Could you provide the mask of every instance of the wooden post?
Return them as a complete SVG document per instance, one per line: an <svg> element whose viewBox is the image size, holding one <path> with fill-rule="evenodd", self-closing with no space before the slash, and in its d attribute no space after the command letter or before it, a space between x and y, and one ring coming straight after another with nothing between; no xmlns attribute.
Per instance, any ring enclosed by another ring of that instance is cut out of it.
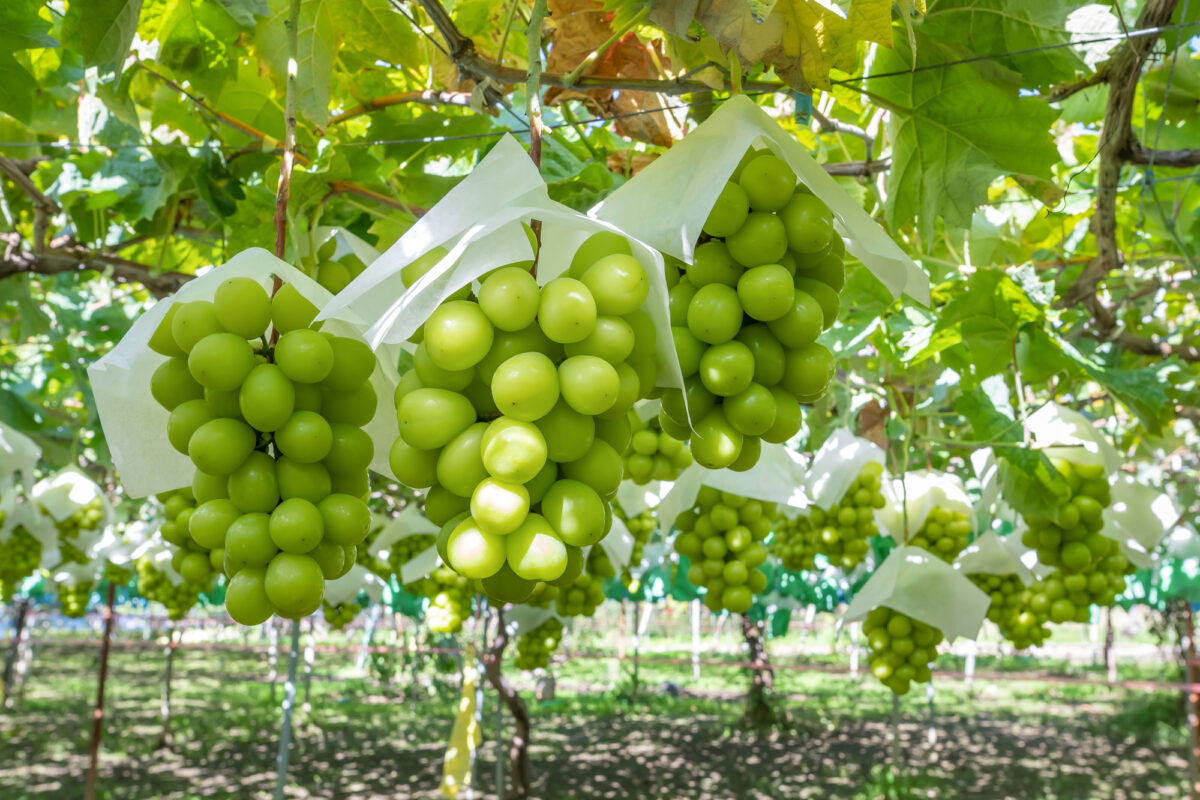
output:
<svg viewBox="0 0 1200 800"><path fill-rule="evenodd" d="M14 631L8 647L4 665L2 682L3 708L10 709L14 704L14 674L20 649L20 645L27 618L30 602L29 597L22 597L15 606Z"/></svg>
<svg viewBox="0 0 1200 800"><path fill-rule="evenodd" d="M114 622L115 583L109 582L103 616L104 623L100 654L97 698L93 716L93 723L89 748L90 762L86 778L84 797L88 800L95 800L98 775L98 761L103 725L104 701L112 630Z"/></svg>
<svg viewBox="0 0 1200 800"><path fill-rule="evenodd" d="M747 650L750 666L750 690L748 696L747 710L743 716L743 723L752 728L768 728L776 723L776 715L770 701L770 695L774 687L774 673L765 646L763 629L746 614L741 614L741 627Z"/></svg>
<svg viewBox="0 0 1200 800"><path fill-rule="evenodd" d="M269 667L268 680L270 687L270 700L273 705L276 701L276 685L278 670L278 631L277 620L273 617L266 622L269 643L268 652L268 663Z"/></svg>
<svg viewBox="0 0 1200 800"><path fill-rule="evenodd" d="M1112 617L1113 611L1112 607L1106 608L1106 626L1104 646L1104 657L1107 673L1107 680L1111 683L1115 682L1118 676L1117 672L1114 642L1114 630Z"/></svg>
<svg viewBox="0 0 1200 800"><path fill-rule="evenodd" d="M485 663L485 670L489 683L497 690L499 697L514 718L515 730L510 742L509 750L510 772L513 782L505 796L505 800L524 800L530 796L530 769L528 751L531 740L531 723L526 705L516 690L503 675L501 669L504 652L509 640L508 632L504 624L502 610L497 608L498 629Z"/></svg>
<svg viewBox="0 0 1200 800"><path fill-rule="evenodd" d="M701 604L698 599L693 599L690 603L691 629L692 631L692 669L693 679L698 681L700 677L700 636Z"/></svg>
<svg viewBox="0 0 1200 800"><path fill-rule="evenodd" d="M372 644L375 631L378 621L382 613L383 606L380 604L375 604L371 608L368 614L362 640L362 648L359 652L356 664L356 669L361 672L365 670L367 662L370 656L368 649Z"/></svg>
<svg viewBox="0 0 1200 800"><path fill-rule="evenodd" d="M304 695L303 710L306 714L311 710L310 695L315 656L315 615L309 618L309 626L304 653Z"/></svg>
<svg viewBox="0 0 1200 800"><path fill-rule="evenodd" d="M167 644L165 650L165 660L164 679L161 696L160 707L161 730L156 749L171 749L173 743L170 729L171 707L171 697L173 670L173 663L176 647L175 626L167 626Z"/></svg>
<svg viewBox="0 0 1200 800"><path fill-rule="evenodd" d="M285 684L282 708L283 714L277 758L277 771L274 800L283 800L290 755L293 713L296 694L296 673L299 656L300 620L293 620L291 631L291 643L288 662L287 680Z"/></svg>
<svg viewBox="0 0 1200 800"><path fill-rule="evenodd" d="M1187 716L1190 743L1189 754L1190 777L1189 784L1189 797L1193 800L1200 800L1200 694L1193 690L1188 693ZM1186 615L1187 663L1186 675L1190 684L1197 683L1195 634L1196 630L1191 602L1185 602Z"/></svg>
<svg viewBox="0 0 1200 800"><path fill-rule="evenodd" d="M891 760L893 773L898 775L900 771L900 759L901 755L899 727L900 711L900 702L899 695L893 693L892 698L892 707L891 728L892 732L891 743Z"/></svg>
<svg viewBox="0 0 1200 800"><path fill-rule="evenodd" d="M850 674L852 678L857 678L859 670L860 650L858 643L861 624L857 621L849 623L850 629Z"/></svg>
<svg viewBox="0 0 1200 800"><path fill-rule="evenodd" d="M972 692L973 679L976 663L976 654L977 646L975 640L968 640L967 645L967 653L965 659L965 687L968 694Z"/></svg>

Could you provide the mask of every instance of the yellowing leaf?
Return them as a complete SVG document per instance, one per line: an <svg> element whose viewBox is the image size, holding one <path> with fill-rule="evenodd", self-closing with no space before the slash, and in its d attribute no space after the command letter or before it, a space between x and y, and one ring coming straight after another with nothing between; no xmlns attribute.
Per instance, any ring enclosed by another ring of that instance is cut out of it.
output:
<svg viewBox="0 0 1200 800"><path fill-rule="evenodd" d="M848 18L850 33L860 39L881 44L887 47L892 47L892 25L891 0L851 0Z"/></svg>

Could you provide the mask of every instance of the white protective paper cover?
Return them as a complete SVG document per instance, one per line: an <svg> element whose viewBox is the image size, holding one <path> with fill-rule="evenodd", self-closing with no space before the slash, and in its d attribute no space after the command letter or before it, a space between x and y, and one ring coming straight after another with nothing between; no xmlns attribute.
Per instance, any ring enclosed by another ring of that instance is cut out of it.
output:
<svg viewBox="0 0 1200 800"><path fill-rule="evenodd" d="M381 601L384 582L376 575L359 564L355 564L346 574L332 581L326 582L324 600L332 606L336 606L354 600L360 590L365 591L372 602L377 603Z"/></svg>
<svg viewBox="0 0 1200 800"><path fill-rule="evenodd" d="M744 472L737 472L726 469L710 470L695 463L682 471L669 492L662 500L658 508L659 523L665 530L672 526L677 516L694 505L700 488L706 486L729 493L788 506L803 507L807 502L803 489L804 460L802 455L782 444L763 444L759 461L750 469Z"/></svg>
<svg viewBox="0 0 1200 800"><path fill-rule="evenodd" d="M1080 464L1104 465L1106 473L1111 474L1117 471L1121 462L1120 455L1100 430L1089 420L1077 411L1052 402L1040 408L1029 416L1027 425L1037 448L1042 450L1049 458L1057 458Z"/></svg>
<svg viewBox="0 0 1200 800"><path fill-rule="evenodd" d="M843 617L846 622L862 619L875 607L886 606L939 629L950 642L956 637L975 638L990 606L990 597L950 565L921 548L909 546L897 546L856 595Z"/></svg>
<svg viewBox="0 0 1200 800"><path fill-rule="evenodd" d="M437 535L439 528L426 518L416 504L409 504L387 523L373 541L368 551L373 556L386 561L395 543L401 539L416 535ZM428 574L438 565L438 555L435 546L431 545L404 564L398 577L403 584L411 583Z"/></svg>
<svg viewBox="0 0 1200 800"><path fill-rule="evenodd" d="M851 485L858 477L863 467L872 462L885 465L885 454L877 445L842 428L833 432L814 456L804 481L806 494L816 506L826 511L841 500Z"/></svg>
<svg viewBox="0 0 1200 800"><path fill-rule="evenodd" d="M533 258L532 244L522 223L535 219L542 221L541 245L536 276L541 285L565 273L578 246L592 234L602 231L618 232L629 238L633 254L645 268L650 284L649 296L642 308L650 315L657 333L656 350L659 367L657 386L682 387L682 377L670 330L667 292L662 254L602 221L591 219L549 199L540 175L516 140L506 136L480 165L322 310L316 319L362 319L371 322L365 339L372 346L404 343L448 296L498 267ZM446 246L450 252L409 287L405 287L400 270L438 244Z"/></svg>
<svg viewBox="0 0 1200 800"><path fill-rule="evenodd" d="M1175 527L1180 521L1180 513L1174 501L1160 490L1138 483L1134 477L1126 473L1119 473L1111 487L1112 503L1103 512L1104 527L1100 533L1121 543L1123 551L1133 564L1141 568L1148 568L1152 563L1159 544Z"/></svg>
<svg viewBox="0 0 1200 800"><path fill-rule="evenodd" d="M977 538L956 559L954 566L964 575L981 574L1004 576L1012 574L1017 575L1024 585L1028 586L1034 581L1034 576L1022 562L1017 552L1001 537L993 531L988 531Z"/></svg>
<svg viewBox="0 0 1200 800"><path fill-rule="evenodd" d="M212 299L218 286L230 277L250 277L271 290L273 274L294 285L297 291L320 309L333 297L311 278L261 248L252 248L187 283L172 296L160 301L137 319L118 345L88 369L105 435L122 485L131 497L142 497L191 485L194 469L189 458L173 449L165 434L169 413L155 402L149 391L151 375L167 358L150 350L147 343L172 303ZM399 430L390 404L399 378L396 369L398 350L389 347L380 355L371 383L378 397L378 410L373 420L364 428L376 446L371 468L382 475L391 475L386 456ZM322 328L337 335L362 338L363 325L349 315Z"/></svg>
<svg viewBox="0 0 1200 800"><path fill-rule="evenodd" d="M929 278L843 188L811 158L802 146L749 98L738 95L724 102L708 119L590 211L593 216L607 220L657 249L692 264L694 248L709 212L747 149L762 138L770 149L791 166L801 181L834 212L837 232L846 239L847 250L858 259L896 296L904 293L926 306L930 302Z"/></svg>
<svg viewBox="0 0 1200 800"><path fill-rule="evenodd" d="M379 251L362 239L345 228L338 226L319 226L312 232L312 240L314 247L318 249L326 242L331 239L336 239L337 244L332 256L335 261L349 254L354 254L367 268L380 255ZM297 247L296 253L299 258L305 258L309 252L309 244L306 237L299 237L296 242Z"/></svg>
<svg viewBox="0 0 1200 800"><path fill-rule="evenodd" d="M34 470L41 453L40 447L29 437L6 424L0 420L0 484L10 477L18 473L27 484L34 478Z"/></svg>
<svg viewBox="0 0 1200 800"><path fill-rule="evenodd" d="M938 471L920 470L907 473L903 479L899 478L884 483L884 494L887 501L884 508L875 510L875 519L883 534L889 535L898 543L904 543L918 532L934 508L965 513L970 517L972 513L972 508L961 479L955 475ZM907 508L907 529L905 525L905 508Z"/></svg>

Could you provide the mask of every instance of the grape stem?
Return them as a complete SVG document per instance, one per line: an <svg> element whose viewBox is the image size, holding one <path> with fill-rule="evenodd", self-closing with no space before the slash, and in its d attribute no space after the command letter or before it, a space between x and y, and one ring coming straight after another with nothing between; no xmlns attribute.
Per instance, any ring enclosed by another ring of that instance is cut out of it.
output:
<svg viewBox="0 0 1200 800"><path fill-rule="evenodd" d="M542 26L547 13L547 0L534 0L527 31L528 55L528 76L526 84L527 106L527 116L530 139L530 155L531 159L540 172L544 126L541 107L540 88L542 67L541 60ZM541 220L533 219L530 224L536 243L530 272L536 279L541 240Z"/></svg>
<svg viewBox="0 0 1200 800"><path fill-rule="evenodd" d="M295 93L296 68L298 48L298 23L300 0L291 0L289 15L285 23L287 34L288 60L288 74L286 82L285 107L285 132L274 218L275 232L275 256L280 259L284 258L286 246L287 210L290 194L291 178L295 160L295 132L296 128ZM281 288L282 282L277 274L273 278L272 297ZM272 333L272 345L278 337L278 331Z"/></svg>

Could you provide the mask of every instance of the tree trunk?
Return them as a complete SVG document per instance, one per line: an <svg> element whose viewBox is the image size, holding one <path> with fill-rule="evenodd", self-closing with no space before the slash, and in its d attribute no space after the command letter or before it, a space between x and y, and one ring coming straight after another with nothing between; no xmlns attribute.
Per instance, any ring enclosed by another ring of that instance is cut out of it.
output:
<svg viewBox="0 0 1200 800"><path fill-rule="evenodd" d="M1107 680L1114 683L1117 679L1117 672L1114 645L1114 632L1112 616L1113 609L1110 607L1106 609L1106 625L1105 638L1103 650L1103 656L1107 674Z"/></svg>
<svg viewBox="0 0 1200 800"><path fill-rule="evenodd" d="M21 641L27 618L30 602L27 597L23 597L16 603L13 636L9 643L4 665L2 689L3 695L3 707L7 709L12 708L14 704L14 675Z"/></svg>
<svg viewBox="0 0 1200 800"><path fill-rule="evenodd" d="M741 618L743 636L747 644L751 675L751 681L747 709L743 717L743 723L749 727L761 729L773 726L777 721L775 712L770 701L770 695L774 687L774 674L766 651L762 628L747 615L743 614Z"/></svg>
<svg viewBox="0 0 1200 800"><path fill-rule="evenodd" d="M502 609L497 608L498 631L485 664L485 671L489 682L497 691L499 696L514 718L515 728L510 744L509 752L511 785L505 796L506 800L525 800L530 797L530 769L528 752L531 736L531 722L525 703L512 685L503 675L501 670L503 655L510 637L504 624Z"/></svg>
<svg viewBox="0 0 1200 800"><path fill-rule="evenodd" d="M173 745L173 738L170 730L171 710L171 696L173 672L173 663L176 647L174 626L168 626L167 632L168 639L165 651L165 662L164 677L160 705L161 730L156 749L171 749Z"/></svg>
<svg viewBox="0 0 1200 800"><path fill-rule="evenodd" d="M115 584L109 582L107 591L106 604L103 612L104 622L99 664L97 699L93 715L93 723L90 744L90 763L85 782L85 800L93 800L96 796L96 786L98 778L98 769L99 751L103 727L104 702L111 638L114 621Z"/></svg>

